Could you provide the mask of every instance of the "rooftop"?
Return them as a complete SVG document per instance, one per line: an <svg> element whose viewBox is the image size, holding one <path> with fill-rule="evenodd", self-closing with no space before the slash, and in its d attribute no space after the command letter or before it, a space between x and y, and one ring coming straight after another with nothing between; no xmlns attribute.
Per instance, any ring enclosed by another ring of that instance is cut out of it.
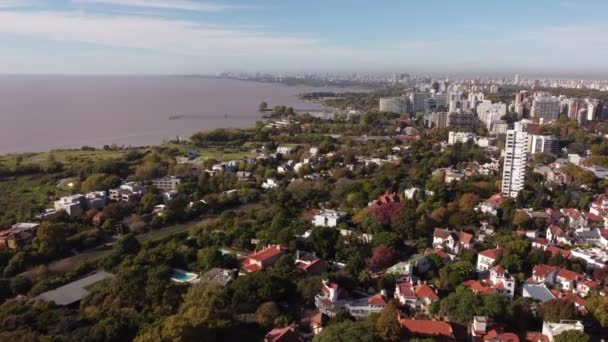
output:
<svg viewBox="0 0 608 342"><path fill-rule="evenodd" d="M113 277L113 275L107 272L99 271L87 277L83 278L50 291L38 295L35 299L49 301L51 301L58 305L64 306L76 303L89 294L89 289L96 284L105 280Z"/></svg>

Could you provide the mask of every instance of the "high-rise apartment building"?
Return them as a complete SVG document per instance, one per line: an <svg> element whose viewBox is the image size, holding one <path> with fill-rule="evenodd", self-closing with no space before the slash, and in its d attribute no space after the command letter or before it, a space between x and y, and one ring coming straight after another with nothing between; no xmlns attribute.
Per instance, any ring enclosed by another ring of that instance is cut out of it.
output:
<svg viewBox="0 0 608 342"><path fill-rule="evenodd" d="M408 109L409 101L407 97L391 97L387 98L380 98L379 103L379 108L380 112L403 113L407 113Z"/></svg>
<svg viewBox="0 0 608 342"><path fill-rule="evenodd" d="M514 198L518 195L519 191L524 190L526 166L528 158L529 137L524 124L520 122L516 122L513 129L507 131L505 145L505 153L503 165L502 190L503 195Z"/></svg>
<svg viewBox="0 0 608 342"><path fill-rule="evenodd" d="M546 121L550 121L557 120L559 116L560 108L560 101L557 97L544 93L538 93L534 98L532 103L531 114L532 117L538 117Z"/></svg>

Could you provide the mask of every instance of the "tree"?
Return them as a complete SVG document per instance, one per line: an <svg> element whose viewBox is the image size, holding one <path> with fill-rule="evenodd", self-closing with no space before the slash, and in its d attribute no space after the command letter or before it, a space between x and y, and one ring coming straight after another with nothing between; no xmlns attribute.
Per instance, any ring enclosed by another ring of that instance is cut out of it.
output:
<svg viewBox="0 0 608 342"><path fill-rule="evenodd" d="M29 279L23 276L17 276L13 278L12 278L10 282L10 287L13 293L15 294L19 294L23 295L25 294L31 289L32 285L32 281Z"/></svg>
<svg viewBox="0 0 608 342"><path fill-rule="evenodd" d="M403 208L402 204L397 202L385 203L387 204L375 205L371 206L369 210L372 215L376 220L379 223L386 226L390 225L393 219L393 218L397 217Z"/></svg>
<svg viewBox="0 0 608 342"><path fill-rule="evenodd" d="M328 260L334 258L336 250L336 247L340 233L337 229L322 227L315 227L311 233L310 238L311 243L315 251L323 258Z"/></svg>
<svg viewBox="0 0 608 342"><path fill-rule="evenodd" d="M383 244L373 248L371 257L366 259L366 262L371 269L375 271L384 269L392 265L394 258L393 252L391 248Z"/></svg>
<svg viewBox="0 0 608 342"><path fill-rule="evenodd" d="M589 342L590 340L589 336L583 332L575 330L571 330L562 333L554 337L554 341L557 342Z"/></svg>
<svg viewBox="0 0 608 342"><path fill-rule="evenodd" d="M402 329L398 321L397 316L398 316L397 307L394 300L390 300L388 304L383 310L380 314L376 322L375 327L376 334L381 337L385 341L400 341L402 336Z"/></svg>
<svg viewBox="0 0 608 342"><path fill-rule="evenodd" d="M315 295L321 291L321 277L317 276L312 277L307 277L302 279L297 282L297 290L300 296L305 302L306 304L310 305L314 305Z"/></svg>
<svg viewBox="0 0 608 342"><path fill-rule="evenodd" d="M261 304L258 308L255 313L256 321L260 326L267 327L271 326L280 313L278 306L274 302L270 301Z"/></svg>
<svg viewBox="0 0 608 342"><path fill-rule="evenodd" d="M608 327L608 297L596 295L594 295L586 300L586 307L591 315L599 322L602 327Z"/></svg>
<svg viewBox="0 0 608 342"><path fill-rule="evenodd" d="M550 322L559 322L562 320L571 320L576 318L576 309L573 302L565 300L559 299L554 299L549 301L548 301L541 304L540 309L541 314L544 320Z"/></svg>
<svg viewBox="0 0 608 342"><path fill-rule="evenodd" d="M218 266L221 262L221 254L217 248L213 247L207 247L197 252L197 263L201 269L201 270L205 271Z"/></svg>
<svg viewBox="0 0 608 342"><path fill-rule="evenodd" d="M55 223L43 222L39 227L36 232L35 246L36 246L39 253L48 257L55 257L60 255L67 250L68 245L66 240L67 236L67 232L63 224Z"/></svg>
<svg viewBox="0 0 608 342"><path fill-rule="evenodd" d="M312 342L373 342L375 338L371 330L367 325L366 322L355 322L348 320L339 323L330 325L322 330L321 333L315 336Z"/></svg>
<svg viewBox="0 0 608 342"><path fill-rule="evenodd" d="M140 201L141 208L144 213L149 213L153 211L156 205L162 204L163 202L163 198L161 194L152 192L148 192L143 195Z"/></svg>
<svg viewBox="0 0 608 342"><path fill-rule="evenodd" d="M121 256L125 256L129 254L135 254L139 251L140 247L139 241L131 234L127 234L120 237L115 244L113 248L113 252Z"/></svg>
<svg viewBox="0 0 608 342"><path fill-rule="evenodd" d="M259 104L258 109L258 111L263 112L267 110L268 109L268 105L267 102L263 101Z"/></svg>
<svg viewBox="0 0 608 342"><path fill-rule="evenodd" d="M121 182L119 176L102 173L96 173L89 176L86 180L81 183L81 189L83 192L100 191L100 190L105 191L109 189L114 188L119 186Z"/></svg>

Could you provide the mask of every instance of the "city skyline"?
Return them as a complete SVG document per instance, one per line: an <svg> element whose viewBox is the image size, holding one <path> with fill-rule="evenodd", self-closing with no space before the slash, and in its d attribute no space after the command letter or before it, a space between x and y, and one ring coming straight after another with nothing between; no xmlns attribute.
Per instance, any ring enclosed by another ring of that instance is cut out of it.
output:
<svg viewBox="0 0 608 342"><path fill-rule="evenodd" d="M511 73L547 75L608 75L608 69L603 62L608 56L608 26L601 23L608 4L593 0L492 3L477 1L458 3L385 1L381 2L310 1L303 3L286 3L282 1L247 2L243 1L144 0L0 0L0 73L131 74L159 74L214 73L228 70L243 71L354 71L387 72L394 71L449 73Z"/></svg>

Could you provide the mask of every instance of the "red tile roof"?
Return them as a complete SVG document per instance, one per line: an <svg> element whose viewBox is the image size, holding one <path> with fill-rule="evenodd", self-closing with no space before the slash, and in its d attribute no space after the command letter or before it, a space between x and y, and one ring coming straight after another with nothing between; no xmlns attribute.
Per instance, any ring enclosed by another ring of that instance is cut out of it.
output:
<svg viewBox="0 0 608 342"><path fill-rule="evenodd" d="M397 284L400 294L405 297L409 297L413 298L416 297L412 283L408 282L403 282Z"/></svg>
<svg viewBox="0 0 608 342"><path fill-rule="evenodd" d="M533 271L533 276L546 278L544 277L546 277L552 272L556 270L557 268L555 267L543 264L538 265L534 266Z"/></svg>
<svg viewBox="0 0 608 342"><path fill-rule="evenodd" d="M580 306L585 306L585 302L586 303L584 299L577 295L572 293L568 293L562 297L562 299L573 302L574 303Z"/></svg>
<svg viewBox="0 0 608 342"><path fill-rule="evenodd" d="M483 283L477 280L470 280L463 282L463 286L464 285L470 289L475 293L480 294L490 294L495 292L495 290L486 284Z"/></svg>
<svg viewBox="0 0 608 342"><path fill-rule="evenodd" d="M433 235L434 237L438 237L444 239L446 239L451 235L452 231L446 229L440 228L435 228L434 231Z"/></svg>
<svg viewBox="0 0 608 342"><path fill-rule="evenodd" d="M474 236L471 234L464 232L459 232L459 238L460 242L464 244L468 244L472 243Z"/></svg>
<svg viewBox="0 0 608 342"><path fill-rule="evenodd" d="M497 248L493 249L488 249L478 253L483 256L494 260L498 259L502 254L507 255L507 251L505 249L501 248Z"/></svg>
<svg viewBox="0 0 608 342"><path fill-rule="evenodd" d="M280 254L283 254L283 251L279 245L268 246L267 248L257 252L255 252L247 256L247 258L248 258L264 262L265 261L274 257Z"/></svg>
<svg viewBox="0 0 608 342"><path fill-rule="evenodd" d="M563 268L559 268L557 275L558 276L562 278L564 278L570 281L572 281L584 279L584 276L580 274Z"/></svg>
<svg viewBox="0 0 608 342"><path fill-rule="evenodd" d="M503 194L501 193L496 193L486 200L485 203L498 207L503 203L505 199Z"/></svg>
<svg viewBox="0 0 608 342"><path fill-rule="evenodd" d="M484 336L484 340L486 341L499 342L520 342L519 338L516 334L507 332L499 332L496 330L491 330L489 333Z"/></svg>
<svg viewBox="0 0 608 342"><path fill-rule="evenodd" d="M539 332L528 332L527 334L526 332L525 342L549 342L549 338L545 335Z"/></svg>
<svg viewBox="0 0 608 342"><path fill-rule="evenodd" d="M293 331L292 327L286 327L284 328L280 328L274 329L267 333L264 340L266 342L301 342L302 340L298 334Z"/></svg>
<svg viewBox="0 0 608 342"><path fill-rule="evenodd" d="M555 255L561 254L564 258L568 259L571 255L571 251L562 249L558 247L554 246L550 246L546 248L547 251L551 253L552 256L557 256Z"/></svg>
<svg viewBox="0 0 608 342"><path fill-rule="evenodd" d="M369 298L368 299L368 304L371 305L379 305L377 306L387 305L387 303L386 298L381 294L379 293Z"/></svg>
<svg viewBox="0 0 608 342"><path fill-rule="evenodd" d="M444 321L425 320L409 319L401 319L400 322L401 326L411 334L416 336L435 337L441 337L455 339L454 332L451 325Z"/></svg>
<svg viewBox="0 0 608 342"><path fill-rule="evenodd" d="M435 292L433 288L426 284L422 284L415 287L415 293L416 297L421 298L427 298L431 300L438 300L439 298Z"/></svg>

